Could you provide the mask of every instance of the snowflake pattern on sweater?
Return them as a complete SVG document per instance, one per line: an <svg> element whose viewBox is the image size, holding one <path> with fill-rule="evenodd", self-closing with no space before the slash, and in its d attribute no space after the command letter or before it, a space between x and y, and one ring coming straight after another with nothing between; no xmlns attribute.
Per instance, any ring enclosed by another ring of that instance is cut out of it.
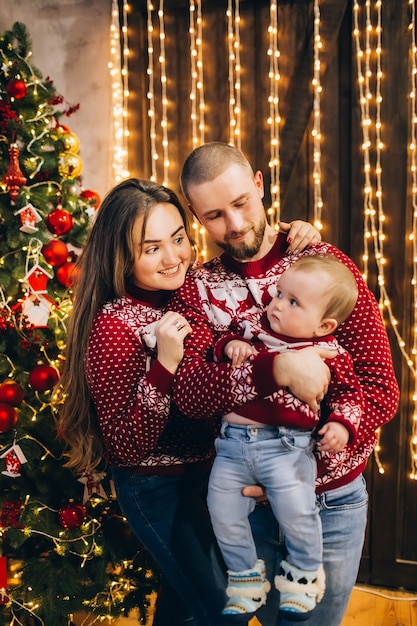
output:
<svg viewBox="0 0 417 626"><path fill-rule="evenodd" d="M356 440L336 454L317 455L318 465L317 491L323 491L347 484L362 472L375 445L377 429L394 417L399 399L399 391L393 368L389 342L376 300L368 288L355 264L338 249L328 243L319 243L298 255L286 256L285 251L287 246L285 236L279 233L273 247L267 255L258 261L239 263L225 253L190 272L184 285L173 297L170 307L184 314L193 328L193 334L187 337L184 358L176 378L174 398L183 413L196 417L206 417L215 413L224 414L237 408L243 402L247 403L270 394L277 390L272 373L273 354L260 354L240 368L233 369L228 363L214 363L213 347L221 336L232 333L241 334L242 324L256 325L275 292L277 279L298 258L307 254L332 254L350 268L357 281L359 293L354 311L335 333L337 340L352 357L356 374L361 384L363 396L363 413ZM239 393L235 382L239 371Z"/></svg>
<svg viewBox="0 0 417 626"><path fill-rule="evenodd" d="M89 341L86 358L87 379L107 451L107 461L119 467L133 468L140 473L170 473L169 469L180 471L180 466L212 460L213 455L213 440L218 425L215 420L200 421L192 420L181 414L171 401L174 376L162 366L156 358L154 327L165 311L146 304L129 295L104 304L95 319Z"/></svg>

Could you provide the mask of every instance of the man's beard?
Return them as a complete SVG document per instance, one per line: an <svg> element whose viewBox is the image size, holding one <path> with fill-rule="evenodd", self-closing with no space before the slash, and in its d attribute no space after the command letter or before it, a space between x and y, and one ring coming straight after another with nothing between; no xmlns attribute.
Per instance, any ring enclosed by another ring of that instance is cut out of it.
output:
<svg viewBox="0 0 417 626"><path fill-rule="evenodd" d="M254 233L254 237L252 243L243 242L238 246L234 246L230 239L224 242L216 242L217 245L229 255L238 260L246 260L250 259L258 253L262 244L264 236L266 224L266 220L263 220L253 227L252 232ZM235 236L242 233L231 233Z"/></svg>

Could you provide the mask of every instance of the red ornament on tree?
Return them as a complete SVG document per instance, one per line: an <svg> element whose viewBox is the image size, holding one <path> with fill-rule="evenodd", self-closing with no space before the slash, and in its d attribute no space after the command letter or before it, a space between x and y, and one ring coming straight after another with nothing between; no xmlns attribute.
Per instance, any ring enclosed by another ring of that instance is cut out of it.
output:
<svg viewBox="0 0 417 626"><path fill-rule="evenodd" d="M23 80L12 78L8 83L6 87L7 92L10 97L17 99L21 99L25 97L27 92L27 87Z"/></svg>
<svg viewBox="0 0 417 626"><path fill-rule="evenodd" d="M20 528L24 528L24 525L21 523L20 518L22 511L21 506L21 502L17 500L16 501L12 500L6 499L4 503L3 507L0 511L0 527L6 528L9 527Z"/></svg>
<svg viewBox="0 0 417 626"><path fill-rule="evenodd" d="M69 502L65 507L61 508L58 512L59 521L62 527L66 529L71 529L80 528L80 527L84 521L86 513L86 508L82 505Z"/></svg>
<svg viewBox="0 0 417 626"><path fill-rule="evenodd" d="M17 411L12 405L1 402L0 405L0 433L5 433L9 431L14 427L17 422L18 418Z"/></svg>
<svg viewBox="0 0 417 626"><path fill-rule="evenodd" d="M14 205L16 199L19 195L20 187L24 185L27 179L20 170L19 161L19 151L16 144L11 144L9 150L10 160L10 164L8 169L2 180L5 185L7 185L11 201Z"/></svg>
<svg viewBox="0 0 417 626"><path fill-rule="evenodd" d="M96 210L100 207L101 199L99 195L96 191L92 190L84 190L80 195L81 198L85 200Z"/></svg>
<svg viewBox="0 0 417 626"><path fill-rule="evenodd" d="M29 375L28 381L34 390L39 392L43 392L50 389L55 385L59 378L58 371L54 367L47 365L37 365L32 371Z"/></svg>
<svg viewBox="0 0 417 626"><path fill-rule="evenodd" d="M55 272L55 275L59 283L68 288L73 285L78 275L79 271L74 262L66 262L58 267Z"/></svg>
<svg viewBox="0 0 417 626"><path fill-rule="evenodd" d="M71 230L73 222L73 219L70 213L60 208L55 208L46 218L46 223L49 231L58 236L63 235Z"/></svg>
<svg viewBox="0 0 417 626"><path fill-rule="evenodd" d="M20 405L23 400L24 394L22 389L20 385L14 381L10 380L0 383L0 403L4 403L8 404L12 406L16 406Z"/></svg>
<svg viewBox="0 0 417 626"><path fill-rule="evenodd" d="M66 262L69 254L67 246L63 241L59 240L51 240L50 242L44 245L42 249L42 253L46 261L51 265L55 267L61 265Z"/></svg>
<svg viewBox="0 0 417 626"><path fill-rule="evenodd" d="M27 460L22 450L18 444L13 444L10 449L6 450L4 453L0 455L0 458L5 458L6 469L1 473L11 478L15 479L21 476L20 471L22 464L27 463Z"/></svg>

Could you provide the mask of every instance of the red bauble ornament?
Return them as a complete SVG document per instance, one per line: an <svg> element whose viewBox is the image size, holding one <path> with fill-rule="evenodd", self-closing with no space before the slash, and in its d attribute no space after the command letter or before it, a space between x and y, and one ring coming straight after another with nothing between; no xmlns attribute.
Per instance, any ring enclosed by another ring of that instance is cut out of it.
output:
<svg viewBox="0 0 417 626"><path fill-rule="evenodd" d="M2 180L3 183L7 185L10 197L12 203L14 203L20 192L20 187L24 185L27 180L20 169L19 162L19 151L16 144L11 144L9 151L10 159L10 164L7 171Z"/></svg>
<svg viewBox="0 0 417 626"><path fill-rule="evenodd" d="M14 381L10 380L3 382L0 386L0 403L4 403L8 404L12 406L16 406L20 405L23 400L24 396L23 390L19 384Z"/></svg>
<svg viewBox="0 0 417 626"><path fill-rule="evenodd" d="M100 207L101 199L99 195L96 191L87 189L89 190L84 190L80 195L81 198L85 200L96 210Z"/></svg>
<svg viewBox="0 0 417 626"><path fill-rule="evenodd" d="M56 269L55 275L59 283L66 287L72 286L76 280L79 271L74 262L65 262Z"/></svg>
<svg viewBox="0 0 417 626"><path fill-rule="evenodd" d="M14 427L17 422L18 416L16 409L12 405L2 402L0 405L0 433L6 433Z"/></svg>
<svg viewBox="0 0 417 626"><path fill-rule="evenodd" d="M47 365L37 365L32 371L29 375L28 379L29 383L35 391L42 392L51 389L55 385L59 378L59 375L57 370L51 366Z"/></svg>
<svg viewBox="0 0 417 626"><path fill-rule="evenodd" d="M71 230L73 222L71 214L66 211L62 209L57 208L50 213L46 218L46 223L49 231L58 236L63 235Z"/></svg>
<svg viewBox="0 0 417 626"><path fill-rule="evenodd" d="M14 78L10 80L6 87L7 93L12 97L16 99L21 99L25 97L27 92L27 88L26 84L22 80Z"/></svg>
<svg viewBox="0 0 417 626"><path fill-rule="evenodd" d="M79 528L82 524L85 518L86 513L86 509L83 505L70 502L66 506L62 508L58 511L59 521L62 527L66 529L70 529Z"/></svg>
<svg viewBox="0 0 417 626"><path fill-rule="evenodd" d="M59 240L52 240L44 245L42 249L42 253L46 261L51 265L55 267L61 265L66 262L68 257L69 253L67 246L63 241Z"/></svg>

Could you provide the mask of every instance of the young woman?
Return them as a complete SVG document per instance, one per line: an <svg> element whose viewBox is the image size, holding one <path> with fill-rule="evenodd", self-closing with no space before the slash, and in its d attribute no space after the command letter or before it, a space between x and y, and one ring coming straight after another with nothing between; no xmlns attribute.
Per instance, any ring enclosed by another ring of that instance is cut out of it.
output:
<svg viewBox="0 0 417 626"><path fill-rule="evenodd" d="M103 202L79 262L80 272L67 339L66 367L61 380L63 391L68 395L60 414L59 432L69 444L70 458L69 464L76 472L91 472L103 458L110 464L119 503L134 532L156 559L164 576L183 601L183 607L178 603L176 615L170 614L169 623L182 624L192 615L199 626L217 626L223 598L221 565L209 560L217 553L202 493L202 487L210 469L216 423L186 419L170 404L175 373L183 354L183 341L190 328L184 317L166 309L170 293L182 285L193 254L186 228L186 217L182 206L173 192L151 182L129 179L115 187ZM162 605L156 612L154 624L166 625L165 611ZM219 571L219 582L213 574Z"/></svg>
<svg viewBox="0 0 417 626"><path fill-rule="evenodd" d="M66 399L59 417L59 431L69 447L69 466L79 473L92 472L103 459L110 465L119 503L133 531L158 562L163 578L163 589L175 590L177 600L168 617L163 592L154 617L154 626L176 626L187 623L196 626L219 626L224 603L225 571L212 531L204 497L204 490L213 458L213 444L219 425L216 420L185 418L171 402L175 375L183 354L183 341L191 329L183 316L169 309L169 295L182 286L193 256L184 210L176 195L168 189L148 181L128 179L112 189L102 203L79 262L80 275L75 288L74 304L68 331L65 368L60 383ZM290 230L293 247L305 240L306 225L298 221ZM316 231L310 227L312 240L317 236Z"/></svg>

